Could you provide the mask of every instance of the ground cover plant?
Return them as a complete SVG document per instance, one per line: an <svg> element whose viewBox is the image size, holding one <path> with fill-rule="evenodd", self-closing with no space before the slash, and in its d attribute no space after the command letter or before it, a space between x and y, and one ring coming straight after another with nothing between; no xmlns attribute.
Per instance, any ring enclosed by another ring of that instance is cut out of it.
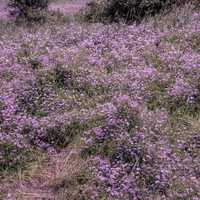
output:
<svg viewBox="0 0 200 200"><path fill-rule="evenodd" d="M30 26L16 24L8 22L0 26L0 175L0 199L18 199L101 200L196 200L200 199L200 98L200 23L200 12L196 5L187 2L183 7L176 7L166 15L157 15L138 25L134 24L129 25L122 23L105 24L101 23L80 23L76 17L67 22L48 21L42 25L37 24Z"/></svg>

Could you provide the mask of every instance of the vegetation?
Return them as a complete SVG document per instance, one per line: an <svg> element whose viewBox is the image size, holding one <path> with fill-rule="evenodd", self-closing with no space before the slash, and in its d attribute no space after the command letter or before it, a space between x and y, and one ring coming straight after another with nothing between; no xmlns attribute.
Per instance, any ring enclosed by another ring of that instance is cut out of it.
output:
<svg viewBox="0 0 200 200"><path fill-rule="evenodd" d="M34 22L27 27L27 23L17 24L11 20L1 24L0 31L0 165L0 198L9 199L34 199L38 198L65 200L145 200L149 199L178 200L200 200L200 133L200 40L199 36L200 24L200 11L193 2L161 1L117 1L111 0L107 2L102 1L98 4L103 10L98 9L94 3L89 5L93 10L89 19L108 20L107 22L134 22L130 24L122 23L89 23L80 21L77 17L67 15L67 22L59 17L53 20L51 15L46 15L48 19L43 25ZM26 4L28 8L47 11L46 6ZM66 2L61 7L69 8L70 3ZM93 13L99 14L93 19Z"/></svg>
<svg viewBox="0 0 200 200"><path fill-rule="evenodd" d="M111 22L115 22L124 21L122 22L128 23L136 21L137 22L141 22L144 18L148 18L149 16L153 16L162 12L168 12L175 6L180 6L187 2L187 0L181 0L183 1L177 0L111 0L107 1L95 1L91 2L88 6L88 10L85 14L85 17L86 21L96 21Z"/></svg>
<svg viewBox="0 0 200 200"><path fill-rule="evenodd" d="M48 0L9 0L9 6L12 8L11 13L11 14L21 18L24 18L29 21L39 21L44 20L44 12L42 16L42 11L43 13L45 8L46 10L48 6Z"/></svg>

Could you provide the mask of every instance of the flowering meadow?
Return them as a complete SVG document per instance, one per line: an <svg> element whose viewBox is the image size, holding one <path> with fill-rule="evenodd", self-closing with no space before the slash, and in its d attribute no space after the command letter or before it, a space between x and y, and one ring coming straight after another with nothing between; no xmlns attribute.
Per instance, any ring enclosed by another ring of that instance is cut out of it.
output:
<svg viewBox="0 0 200 200"><path fill-rule="evenodd" d="M16 25L12 22L2 22L0 26L0 176L4 185L8 177L20 171L28 170L31 164L36 161L39 153L49 156L57 154L63 150L74 147L79 154L71 158L67 165L75 170L68 175L64 174L48 186L55 194L52 199L61 200L200 200L200 51L200 9L193 9L192 5L188 4L180 8L177 8L167 15L154 17L137 25L90 23L85 23L74 20L60 23L50 22L32 27L21 25ZM4 199L8 199L4 190L0 195ZM32 197L27 198L23 197L19 199L37 199ZM12 181L17 185L18 178ZM75 158L78 164L74 164ZM15 195L12 199L18 199Z"/></svg>

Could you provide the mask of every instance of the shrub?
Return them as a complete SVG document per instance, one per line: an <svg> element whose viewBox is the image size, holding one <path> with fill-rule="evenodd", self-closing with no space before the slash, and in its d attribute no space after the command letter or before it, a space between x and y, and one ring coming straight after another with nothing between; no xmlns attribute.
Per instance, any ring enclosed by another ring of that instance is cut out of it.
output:
<svg viewBox="0 0 200 200"><path fill-rule="evenodd" d="M187 0L180 1L178 0L109 0L106 2L101 1L96 3L94 2L88 4L88 9L86 12L85 16L86 20L91 21L102 20L100 21L118 22L122 20L123 21L128 22L135 21L139 22L148 16L154 16L154 15L159 13L162 11L166 11L170 9L174 5L180 5L186 2Z"/></svg>
<svg viewBox="0 0 200 200"><path fill-rule="evenodd" d="M15 15L17 18L20 17L27 19L29 21L39 21L44 20L44 12L48 6L48 0L10 0L9 5L12 8L11 15Z"/></svg>

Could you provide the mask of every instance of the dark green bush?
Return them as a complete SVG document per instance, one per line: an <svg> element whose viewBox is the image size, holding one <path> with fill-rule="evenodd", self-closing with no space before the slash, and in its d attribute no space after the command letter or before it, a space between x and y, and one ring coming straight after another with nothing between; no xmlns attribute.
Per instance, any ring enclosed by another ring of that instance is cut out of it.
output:
<svg viewBox="0 0 200 200"><path fill-rule="evenodd" d="M21 17L29 21L39 21L44 20L44 11L47 9L48 5L48 0L11 0L9 1L9 5L12 9L11 14L16 16L17 18L20 17Z"/></svg>
<svg viewBox="0 0 200 200"><path fill-rule="evenodd" d="M126 22L130 22L135 21L139 22L144 19L144 18L149 16L153 16L161 12L167 11L175 5L179 6L179 5L183 4L188 1L186 0L134 0L106 0L108 1L93 2L89 4L88 5L88 9L85 14L85 16L86 20L91 21L97 21L102 20L100 21L117 22L122 21Z"/></svg>

